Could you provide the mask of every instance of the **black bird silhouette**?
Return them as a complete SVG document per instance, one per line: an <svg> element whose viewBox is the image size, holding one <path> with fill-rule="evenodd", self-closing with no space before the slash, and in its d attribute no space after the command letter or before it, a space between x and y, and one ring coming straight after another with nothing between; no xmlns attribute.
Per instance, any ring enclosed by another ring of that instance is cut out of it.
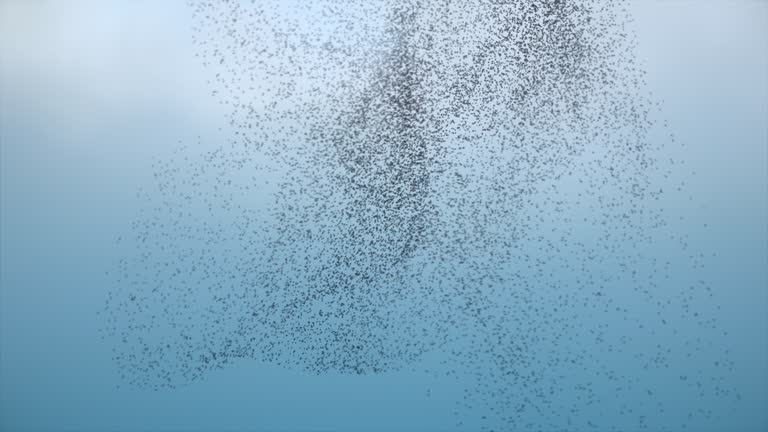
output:
<svg viewBox="0 0 768 432"><path fill-rule="evenodd" d="M253 358L313 372L377 373L418 366L425 352L443 353L441 375L473 377L475 382L457 408L460 428L475 414L480 424L550 430L616 429L615 419L655 431L671 425L662 413L665 379L648 380L682 370L679 390L694 399L731 396L723 377L734 366L724 353L715 353L722 376L706 376L684 360L706 350L706 340L686 340L675 326L696 325L705 333L718 331L717 320L697 308L711 288L696 280L667 280L674 267L695 268L700 262L686 254L654 255L652 246L666 245L669 251L687 250L685 235L670 229L661 199L685 177L669 154L672 139L650 139L663 128L654 121L658 106L647 93L623 1L351 0L234 2L192 0L199 57L211 73L214 98L230 108L231 141L199 155L190 146L155 167L157 190L145 192L145 214L132 225L118 280L110 294L105 329L115 343L114 358L129 383L150 388L184 385L236 359ZM691 401L691 416L711 415ZM614 416L595 414L595 405Z"/></svg>

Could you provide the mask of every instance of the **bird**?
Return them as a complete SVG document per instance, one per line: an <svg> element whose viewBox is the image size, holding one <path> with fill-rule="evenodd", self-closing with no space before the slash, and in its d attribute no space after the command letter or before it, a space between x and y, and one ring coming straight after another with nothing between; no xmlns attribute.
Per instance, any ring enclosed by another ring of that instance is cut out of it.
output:
<svg viewBox="0 0 768 432"><path fill-rule="evenodd" d="M154 189L139 193L142 211L120 242L128 245L107 298L104 331L113 344L113 357L125 380L141 388L182 388L239 359L254 359L311 373L381 374L420 366L426 353L441 353L441 365L427 372L443 376L465 376L473 382L455 408L459 429L472 418L486 429L613 430L617 418L640 429L662 430L663 389L646 378L681 370L678 388L699 402L710 396L734 397L724 378L734 366L725 353L718 354L719 376L708 376L680 360L703 352L706 340L684 340L675 327L687 323L709 333L720 331L717 319L696 307L712 288L698 281L667 282L673 265L694 268L701 262L654 255L649 245L663 243L678 251L688 238L672 229L661 200L685 174L663 158L675 144L671 139L654 139L660 108L649 92L628 25L632 17L621 0L465 0L321 0L314 2L190 0L197 54L210 77L211 98L226 107L229 139L207 151L201 140L154 164ZM712 416L703 403L691 405L692 415ZM596 417L595 405L615 415Z"/></svg>

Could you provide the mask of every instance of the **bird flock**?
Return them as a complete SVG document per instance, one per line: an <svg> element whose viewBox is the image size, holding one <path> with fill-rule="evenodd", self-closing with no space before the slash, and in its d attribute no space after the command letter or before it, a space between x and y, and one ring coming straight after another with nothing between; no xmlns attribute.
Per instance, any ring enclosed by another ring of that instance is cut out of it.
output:
<svg viewBox="0 0 768 432"><path fill-rule="evenodd" d="M122 379L135 386L154 389L182 387L236 361L251 359L314 373L375 374L425 367L424 355L437 353L441 365L428 367L434 375L469 383L455 410L457 429L478 424L489 430L670 430L685 428L693 419L716 417L707 401L735 397L726 377L735 366L711 338L722 332L715 311L707 305L713 289L695 275L703 260L664 208L684 193L685 164L669 156L675 140L658 119L659 105L647 90L626 2L617 0L437 0L199 1L190 1L197 54L210 76L211 98L226 107L229 141L199 153L192 144L154 165L154 187L139 194L142 211L121 241L125 251L106 305L106 329ZM675 404L679 394L688 399L685 411Z"/></svg>

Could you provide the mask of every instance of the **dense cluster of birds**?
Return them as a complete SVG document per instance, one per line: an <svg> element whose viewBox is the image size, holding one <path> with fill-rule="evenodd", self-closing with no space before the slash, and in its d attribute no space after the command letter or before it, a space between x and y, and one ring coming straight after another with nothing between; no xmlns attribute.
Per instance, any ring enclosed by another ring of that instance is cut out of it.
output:
<svg viewBox="0 0 768 432"><path fill-rule="evenodd" d="M255 359L318 373L380 373L418 366L425 353L439 353L444 363L432 372L473 379L457 409L457 428L476 420L490 429L521 427L550 430L645 428L678 430L693 419L712 415L700 401L732 395L724 377L734 364L702 335L720 332L714 312L701 305L712 289L680 269L702 265L664 212L665 203L681 186L681 164L668 156L672 136L654 119L659 108L645 88L642 68L636 64L630 14L619 0L447 0L193 1L195 45L211 76L212 97L227 107L231 140L206 153L184 146L169 160L155 164L156 188L140 195L147 204L121 243L127 248L108 300L106 330L114 342L114 357L126 382L149 388L178 387L239 359ZM689 413L663 411L681 394L691 398ZM715 362L719 375L690 364L691 357Z"/></svg>

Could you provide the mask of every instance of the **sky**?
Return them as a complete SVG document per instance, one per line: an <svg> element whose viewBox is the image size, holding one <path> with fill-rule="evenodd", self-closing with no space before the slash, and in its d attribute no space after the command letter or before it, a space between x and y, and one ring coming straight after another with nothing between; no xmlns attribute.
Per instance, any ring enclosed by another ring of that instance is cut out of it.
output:
<svg viewBox="0 0 768 432"><path fill-rule="evenodd" d="M136 214L136 191L152 182L152 164L186 144L201 153L226 138L225 109L213 100L207 74L192 46L191 12L183 1L48 1L0 0L0 429L24 431L67 430L244 430L351 430L377 430L381 425L402 430L445 430L454 424L442 414L453 411L453 401L461 396L461 387L408 372L355 379L341 376L309 377L267 365L239 364L181 392L150 392L121 388L107 345L101 341L99 317L111 279L105 273L114 260L113 243ZM714 302L722 309L723 340L740 366L734 385L741 390L742 401L722 424L702 425L717 430L763 430L768 424L768 313L768 207L768 2L743 0L673 1L652 0L629 2L638 38L638 56L647 72L647 81L681 147L691 200L670 203L671 209L686 215L695 248L714 253L706 259L702 275L715 289ZM425 388L439 397L425 398Z"/></svg>

